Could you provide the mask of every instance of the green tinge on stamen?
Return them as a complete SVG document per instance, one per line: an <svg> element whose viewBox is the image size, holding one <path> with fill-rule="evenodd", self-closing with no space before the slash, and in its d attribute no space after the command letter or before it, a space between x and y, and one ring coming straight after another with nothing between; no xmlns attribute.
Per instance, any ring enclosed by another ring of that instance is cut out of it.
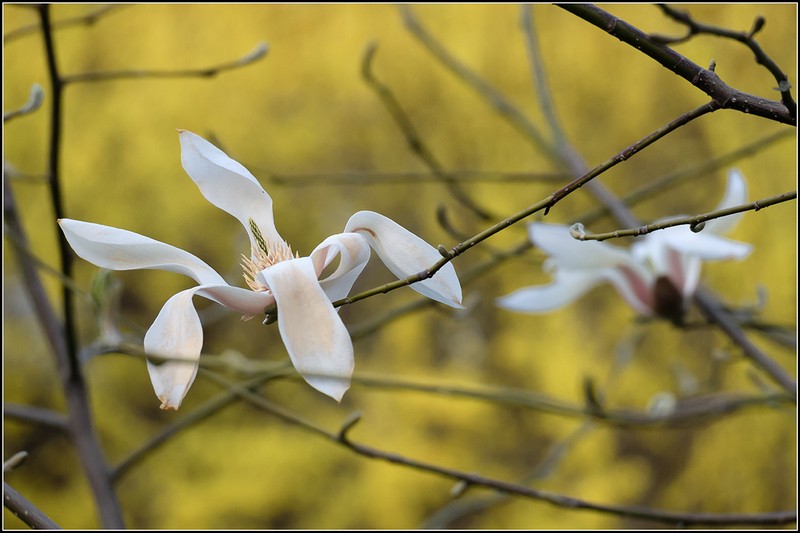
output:
<svg viewBox="0 0 800 533"><path fill-rule="evenodd" d="M259 229L253 219L249 218L248 220L250 228L261 251L263 251L266 256L269 257L269 251L266 243Z"/></svg>

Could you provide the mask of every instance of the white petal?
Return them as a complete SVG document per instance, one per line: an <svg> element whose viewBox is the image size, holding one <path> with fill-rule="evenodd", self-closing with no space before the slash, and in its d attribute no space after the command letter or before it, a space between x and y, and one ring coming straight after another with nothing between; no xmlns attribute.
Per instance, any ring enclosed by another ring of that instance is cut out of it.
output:
<svg viewBox="0 0 800 533"><path fill-rule="evenodd" d="M592 288L605 280L599 271L566 271L560 273L552 284L523 288L503 297L499 298L496 302L499 307L514 311L533 313L541 313L553 311L571 303L580 297Z"/></svg>
<svg viewBox="0 0 800 533"><path fill-rule="evenodd" d="M312 259L307 257L280 262L261 272L275 297L278 309L278 325L284 344L297 371L314 388L339 401L348 389L354 365L352 342L348 332L326 294L320 286Z"/></svg>
<svg viewBox="0 0 800 533"><path fill-rule="evenodd" d="M704 260L743 259L751 252L752 248L750 244L735 241L710 233L703 232L697 233L692 232L687 226L675 226L650 235L654 236L662 232L660 238L663 244L682 253L692 255Z"/></svg>
<svg viewBox="0 0 800 533"><path fill-rule="evenodd" d="M225 285L206 285L196 288L196 293L201 296L205 297L233 311L251 316L259 315L264 313L265 308L275 303L275 298L270 292L257 292L242 288Z"/></svg>
<svg viewBox="0 0 800 533"><path fill-rule="evenodd" d="M354 232L360 234L376 252L388 269L401 280L426 270L442 259L441 254L434 248L419 237L385 216L369 211L360 211L350 218L345 228L345 232ZM456 308L461 308L462 293L460 284L452 263L447 263L430 278L410 285L412 289L434 300Z"/></svg>
<svg viewBox="0 0 800 533"><path fill-rule="evenodd" d="M223 278L207 264L190 253L175 247L129 231L97 224L61 218L58 222L69 244L80 257L102 268L113 270L156 269L171 271L189 276L200 284L209 283L225 284Z"/></svg>
<svg viewBox="0 0 800 533"><path fill-rule="evenodd" d="M368 244L361 235L353 233L344 233L328 237L311 252L310 256L314 264L315 270L318 276L336 257L340 257L339 263L335 271L319 281L321 286L332 302L347 296L352 288L354 283L365 267L370 257L370 249Z"/></svg>
<svg viewBox="0 0 800 533"><path fill-rule="evenodd" d="M733 168L729 170L726 190L723 198L714 210L720 210L741 205L747 203L747 185L744 177L738 169ZM731 231L745 213L738 213L733 215L707 221L703 232L722 234Z"/></svg>
<svg viewBox="0 0 800 533"><path fill-rule="evenodd" d="M177 410L196 377L203 340L203 333L200 321L191 299L197 288L191 288L175 294L165 303L156 319L147 332L144 339L144 348L148 356L156 356L156 359L147 358L147 366L156 395L162 401L161 409ZM159 361L162 356L165 360Z"/></svg>
<svg viewBox="0 0 800 533"><path fill-rule="evenodd" d="M552 259L551 263L557 267L576 268L603 268L632 261L627 250L603 242L595 241L580 241L571 236L569 227L565 225L534 222L528 225L529 238L532 243L546 253Z"/></svg>
<svg viewBox="0 0 800 533"><path fill-rule="evenodd" d="M268 242L278 242L280 238L274 225L272 200L253 175L243 166L229 157L215 146L199 136L188 131L180 130L181 156L183 167L209 202L232 215L240 221L250 236L252 246L256 244L250 228L250 218L254 221Z"/></svg>

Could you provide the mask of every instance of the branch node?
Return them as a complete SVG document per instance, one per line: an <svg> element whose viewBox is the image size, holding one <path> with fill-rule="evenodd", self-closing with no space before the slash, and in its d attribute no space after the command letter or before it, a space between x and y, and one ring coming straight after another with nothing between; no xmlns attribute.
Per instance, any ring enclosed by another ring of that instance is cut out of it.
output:
<svg viewBox="0 0 800 533"><path fill-rule="evenodd" d="M350 443L349 439L347 435L350 430L361 420L362 415L361 411L354 411L345 419L342 425L337 434L337 441L344 443Z"/></svg>

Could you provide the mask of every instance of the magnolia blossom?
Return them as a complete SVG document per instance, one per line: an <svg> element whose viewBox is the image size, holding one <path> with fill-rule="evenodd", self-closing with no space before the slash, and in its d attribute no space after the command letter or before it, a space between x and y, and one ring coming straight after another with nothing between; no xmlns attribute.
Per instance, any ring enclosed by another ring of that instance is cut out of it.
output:
<svg viewBox="0 0 800 533"><path fill-rule="evenodd" d="M731 230L741 217L739 213L708 221L701 232L694 232L686 225L675 226L650 233L639 239L628 249L597 241L581 241L572 237L569 226L543 223L531 223L528 228L530 241L549 256L544 265L545 270L552 272L555 279L551 284L520 289L498 300L497 304L503 308L515 311L534 313L548 312L569 304L598 284L610 282L634 310L646 316L659 316L678 321L682 318L688 301L698 286L702 260L742 259L750 253L751 245L723 238L719 234ZM738 170L730 169L726 192L716 211L746 203L747 189L744 178Z"/></svg>
<svg viewBox="0 0 800 533"><path fill-rule="evenodd" d="M243 225L250 239L250 254L242 262L247 289L229 285L215 270L189 252L129 231L77 220L63 219L58 221L70 245L80 257L100 267L113 270L160 269L187 275L197 282L197 286L181 291L168 299L144 337L144 350L148 354L147 367L162 409L178 409L197 373L203 338L202 326L192 301L195 294L207 298L249 318L263 313L275 303L278 311L278 329L294 367L312 387L339 401L349 387L354 364L352 340L332 302L347 296L369 259L371 247L394 275L405 278L425 270L442 258L439 252L420 238L385 216L369 211L360 211L349 219L343 232L326 238L306 258L295 254L277 231L273 220L272 199L249 171L204 139L188 131L180 131L182 165L208 201L237 218ZM433 277L411 285L413 289L434 300L456 308L461 308L461 288L453 266L448 262ZM338 264L332 272L320 278L324 270L338 258Z"/></svg>

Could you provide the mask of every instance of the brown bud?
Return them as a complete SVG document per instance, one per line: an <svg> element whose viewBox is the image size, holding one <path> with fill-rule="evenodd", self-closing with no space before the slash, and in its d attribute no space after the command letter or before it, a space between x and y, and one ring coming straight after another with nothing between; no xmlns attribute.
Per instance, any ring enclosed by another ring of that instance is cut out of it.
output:
<svg viewBox="0 0 800 533"><path fill-rule="evenodd" d="M678 325L682 323L684 312L684 303L682 294L670 279L661 275L656 280L653 291L654 309L657 315L667 319Z"/></svg>

